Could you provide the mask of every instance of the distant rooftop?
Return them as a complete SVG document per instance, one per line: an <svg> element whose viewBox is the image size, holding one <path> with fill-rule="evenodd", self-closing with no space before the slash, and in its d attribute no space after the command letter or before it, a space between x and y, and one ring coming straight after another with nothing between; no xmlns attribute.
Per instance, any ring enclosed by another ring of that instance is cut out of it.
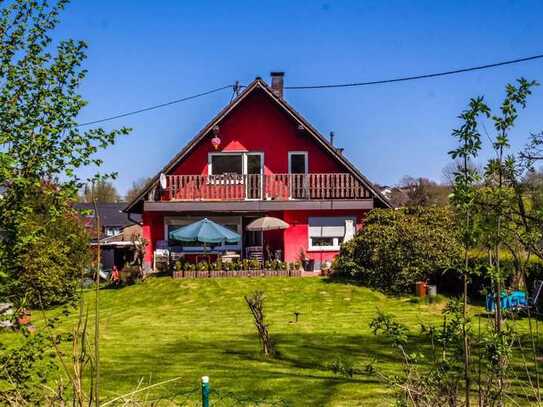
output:
<svg viewBox="0 0 543 407"><path fill-rule="evenodd" d="M101 203L97 204L101 224L105 227L123 227L129 225L134 224L122 210L126 206L126 202L120 202L118 203ZM75 203L75 208L80 211L87 210L94 210L94 205L91 203ZM132 214L131 217L134 221L141 222L141 216L136 214Z"/></svg>

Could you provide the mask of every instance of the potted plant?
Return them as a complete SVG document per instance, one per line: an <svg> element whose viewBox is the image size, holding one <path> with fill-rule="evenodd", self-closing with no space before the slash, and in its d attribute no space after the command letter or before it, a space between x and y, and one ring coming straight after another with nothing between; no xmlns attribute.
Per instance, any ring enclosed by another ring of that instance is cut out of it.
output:
<svg viewBox="0 0 543 407"><path fill-rule="evenodd" d="M321 265L321 274L324 276L326 276L330 274L331 272L331 266L332 266L330 261L324 261Z"/></svg>
<svg viewBox="0 0 543 407"><path fill-rule="evenodd" d="M210 267L209 263L202 261L198 263L197 267L198 271L209 271Z"/></svg>
<svg viewBox="0 0 543 407"><path fill-rule="evenodd" d="M24 308L20 308L19 313L18 311L17 322L18 326L21 327L29 325L31 322L31 313L29 309L22 307Z"/></svg>
<svg viewBox="0 0 543 407"><path fill-rule="evenodd" d="M241 271L242 269L242 265L240 261L238 260L233 260L230 267L232 271Z"/></svg>
<svg viewBox="0 0 543 407"><path fill-rule="evenodd" d="M249 268L252 270L259 270L260 268L260 264L259 260L255 259L252 259L249 264Z"/></svg>
<svg viewBox="0 0 543 407"><path fill-rule="evenodd" d="M304 271L313 271L314 269L314 260L307 257L305 250L301 247L299 255L299 260L301 263L303 267Z"/></svg>
<svg viewBox="0 0 543 407"><path fill-rule="evenodd" d="M185 272L192 272L196 270L196 265L192 263L188 263L188 262L184 264L184 268L183 266Z"/></svg>

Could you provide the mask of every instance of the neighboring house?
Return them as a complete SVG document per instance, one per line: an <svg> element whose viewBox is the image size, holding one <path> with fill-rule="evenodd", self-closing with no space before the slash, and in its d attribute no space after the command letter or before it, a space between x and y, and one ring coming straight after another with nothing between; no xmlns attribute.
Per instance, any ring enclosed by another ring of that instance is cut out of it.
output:
<svg viewBox="0 0 543 407"><path fill-rule="evenodd" d="M122 211L127 203L98 203L97 207L100 223L100 235L97 237L96 228L97 219L93 203L78 203L74 206L80 213L85 227L93 238L91 244L96 247L99 243L101 250L101 261L103 269L111 269L114 264L120 269L124 268L125 263L132 260L133 256L133 251L132 236L136 234L142 235L141 220L141 216L135 215L130 216Z"/></svg>
<svg viewBox="0 0 543 407"><path fill-rule="evenodd" d="M375 186L381 193L391 204L393 207L398 208L403 207L409 200L409 194L412 188L404 186L403 187L393 186L383 186L376 184Z"/></svg>
<svg viewBox="0 0 543 407"><path fill-rule="evenodd" d="M242 243L225 245L221 249L238 252L244 258L247 248L267 244L287 262L300 260L300 253L314 260L316 270L325 261L330 261L336 256L344 239L352 236L357 228L361 228L367 212L376 207L391 207L386 198L349 162L345 156L283 99L283 73L272 73L272 86L268 86L260 77L251 83L198 133L146 186L136 198L125 207L124 212L142 215L144 237L149 243L145 259L147 267L151 267L156 249L194 252L196 244L179 244L168 240L168 231L207 217L242 234ZM289 229L264 232L248 232L245 226L255 219L266 215L281 218L290 225Z"/></svg>

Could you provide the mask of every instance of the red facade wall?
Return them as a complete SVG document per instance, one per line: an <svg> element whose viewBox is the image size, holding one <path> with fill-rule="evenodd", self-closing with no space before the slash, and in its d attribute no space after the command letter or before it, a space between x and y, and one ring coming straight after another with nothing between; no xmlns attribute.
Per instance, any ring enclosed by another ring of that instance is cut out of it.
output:
<svg viewBox="0 0 543 407"><path fill-rule="evenodd" d="M284 252L285 260L289 262L298 261L300 257L300 251L303 249L307 257L321 263L325 261L331 261L339 253L336 251L308 251L308 218L314 216L356 216L357 220L356 227L358 231L363 225L363 221L368 211L362 211L356 212L343 210L341 211L285 211L282 219L291 225L288 229L284 230Z"/></svg>
<svg viewBox="0 0 543 407"><path fill-rule="evenodd" d="M299 130L295 121L261 90L257 90L240 103L220 124L220 137L222 141L218 150L214 149L211 144L212 134L207 137L189 153L190 159L186 159L173 169L169 174L186 175L208 175L208 152L229 152L248 151L264 153L264 174L288 173L288 151L308 151L308 171L312 173L338 173L348 171L306 133Z"/></svg>
<svg viewBox="0 0 543 407"><path fill-rule="evenodd" d="M164 240L164 221L162 213L150 212L144 212L142 219L143 224L142 229L143 237L148 243L146 250L145 261L152 265L153 253L156 247L157 240Z"/></svg>
<svg viewBox="0 0 543 407"><path fill-rule="evenodd" d="M308 258L313 259L317 262L332 261L338 253L337 251L308 251L308 218L315 216L356 216L357 220L357 230L363 227L363 224L367 211L363 211L355 212L346 210L330 211L321 211L315 210L311 211L295 211L273 212L265 214L271 216L280 218L289 223L290 227L285 230L268 231L264 233L264 242L274 248L282 248L285 261L291 262L298 261L300 256L300 251L303 250ZM143 217L143 237L150 243L147 247L145 261L152 265L153 253L156 247L156 241L164 239L164 214L153 212L144 212Z"/></svg>

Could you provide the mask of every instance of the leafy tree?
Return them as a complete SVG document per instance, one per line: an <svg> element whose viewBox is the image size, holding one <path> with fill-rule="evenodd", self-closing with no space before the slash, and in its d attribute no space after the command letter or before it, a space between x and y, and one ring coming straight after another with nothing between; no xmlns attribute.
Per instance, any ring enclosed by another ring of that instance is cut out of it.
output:
<svg viewBox="0 0 543 407"><path fill-rule="evenodd" d="M446 185L441 185L434 181L424 177L415 178L408 176L406 176L401 179L399 186L396 190L402 194L395 194L392 191L392 200L398 201L396 206L422 207L437 206L446 206L448 203L448 196L450 192L450 188Z"/></svg>
<svg viewBox="0 0 543 407"><path fill-rule="evenodd" d="M454 173L454 181L452 203L458 215L464 249L464 285L463 326L464 348L465 400L468 407L470 398L469 351L468 335L469 323L466 310L467 306L468 277L470 273L468 254L472 248L483 245L491 252L489 270L496 301L495 324L495 335L498 342L505 342L502 326L501 293L506 275L503 271L500 262L502 245L507 247L518 260L516 248L522 244L523 229L515 220L518 216L526 213L526 209L522 184L519 180L519 175L523 172L515 156L505 154L510 147L509 133L514 126L518 115L518 109L526 107L526 101L536 83L520 78L516 85L508 84L506 88L506 95L497 113L493 113L482 97L471 99L469 106L460 116L463 124L452 133L460 142L458 148L449 153L452 159L461 161L459 167ZM495 156L488 161L484 171L483 186L475 187L479 176L470 165L471 160L476 158L482 147L482 139L479 129L482 119L490 119L496 132L492 145ZM498 392L502 392L505 359L500 357L497 361Z"/></svg>
<svg viewBox="0 0 543 407"><path fill-rule="evenodd" d="M442 180L443 184L451 188L452 188L455 182L457 173L462 172L464 168L464 164L463 159L457 159L448 163L442 170ZM466 163L465 163L469 171L474 174L480 179L483 173L482 169L474 159L468 159Z"/></svg>
<svg viewBox="0 0 543 407"><path fill-rule="evenodd" d="M150 178L141 178L136 181L132 182L132 186L129 189L126 194L125 201L130 202L138 196L146 185L150 180Z"/></svg>
<svg viewBox="0 0 543 407"><path fill-rule="evenodd" d="M32 237L17 245L11 252L20 262L20 268L12 271L15 278L9 279L3 288L6 295L16 299L22 299L30 305L37 307L47 307L68 302L73 298L77 292L83 271L90 263L92 258L89 248L89 237L79 220L79 216L72 208L70 202L59 202L56 194L44 192L44 187L35 188L34 196L27 206L28 212L20 221L17 229L31 231ZM64 216L50 216L49 208L53 208Z"/></svg>
<svg viewBox="0 0 543 407"><path fill-rule="evenodd" d="M60 0L51 6L44 0L29 1L16 0L2 5L0 14L0 183L5 189L0 205L0 225L4 238L0 243L0 270L4 276L0 284L17 300L27 276L49 267L57 268L65 260L51 261L53 251L62 251L65 256L74 251L85 250L82 239L57 238L49 239L50 233L56 236L62 228L60 218L73 219L69 203L74 200L81 183L75 172L82 166L102 164L94 154L113 143L118 135L129 133L125 128L108 132L100 128L85 130L77 126L77 116L86 103L78 93L78 89L87 72L81 67L85 57L86 44L81 41L65 40L55 44L49 34L59 22L59 14L65 7L68 1ZM54 225L40 227L40 222Z"/></svg>
<svg viewBox="0 0 543 407"><path fill-rule="evenodd" d="M467 311L468 303L468 280L471 273L469 261L469 252L477 243L477 230L474 213L475 187L479 179L477 170L470 163L477 157L482 145L481 136L477 127L477 118L481 115L489 115L489 110L481 98L471 100L468 108L459 116L463 123L459 128L453 130L453 136L459 140L459 145L456 149L448 152L452 159L457 161L457 167L454 176L453 190L451 203L457 215L463 249L464 264L463 271L463 300L461 326L463 341L464 378L465 386L465 403L469 407L470 403L471 382L469 360L469 345L470 322Z"/></svg>
<svg viewBox="0 0 543 407"><path fill-rule="evenodd" d="M83 195L80 200L91 204L95 199L96 203L115 203L120 201L120 196L117 191L113 183L105 179L99 179L94 182L87 184L83 190Z"/></svg>
<svg viewBox="0 0 543 407"><path fill-rule="evenodd" d="M506 95L500 107L498 114L490 114L490 108L486 107L495 129L496 135L492 144L496 156L490 159L485 168L485 198L480 206L486 221L487 228L486 238L493 248L494 254L492 268L492 276L495 282L495 289L497 297L496 318L496 330L500 331L502 319L500 305L499 305L504 276L500 267L500 252L503 242L507 241L512 229L507 227L506 223L511 220L512 198L516 196L520 199L519 208L524 206L521 187L517 179L518 172L517 159L512 155L505 155L510 146L510 140L509 133L514 126L518 115L518 109L526 106L527 97L531 94L531 89L536 83L521 78L515 86L509 83L506 87Z"/></svg>

